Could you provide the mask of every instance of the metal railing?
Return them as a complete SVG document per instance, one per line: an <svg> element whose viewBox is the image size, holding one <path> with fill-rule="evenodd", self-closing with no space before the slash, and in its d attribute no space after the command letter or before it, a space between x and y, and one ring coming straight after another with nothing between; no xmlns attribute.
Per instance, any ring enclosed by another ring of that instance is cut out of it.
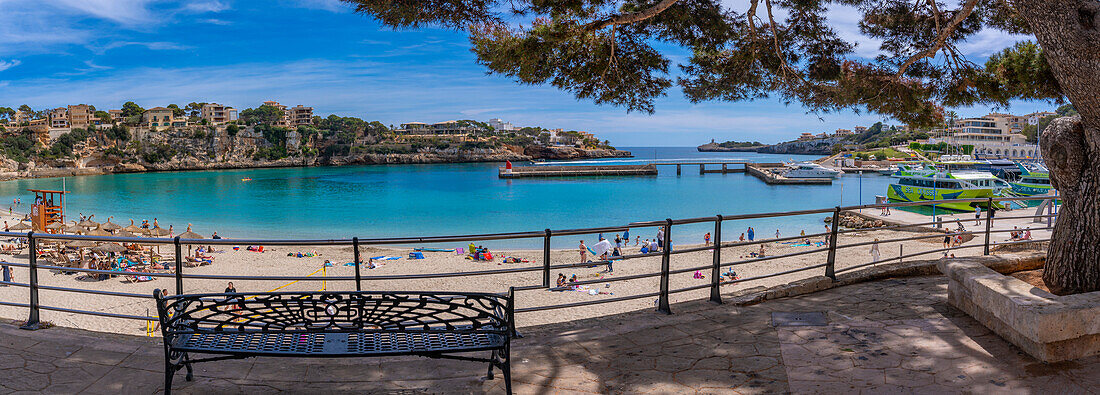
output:
<svg viewBox="0 0 1100 395"><path fill-rule="evenodd" d="M840 245L841 236L857 232L913 229L933 231L924 227L971 221L975 219L937 220L919 223L890 225L874 228L839 230L840 214L847 211L929 205L928 201L865 205L794 211L635 222L622 226L449 236L294 240L157 238L70 235L30 232L26 233L0 232L0 236L26 239L30 253L28 264L0 261L0 265L29 269L28 282L0 281L0 285L28 288L28 304L1 300L0 306L27 308L30 314L22 328L37 329L41 323L40 314L42 310L133 320L156 321L156 317L67 308L40 304L39 294L41 290L152 300L152 295L81 288L61 287L41 284L37 276L40 270L101 275L135 275L175 279L175 294L185 293L185 279L256 280L354 282L355 290L362 290L363 281L429 279L541 272L541 284L533 285L510 284L518 291L549 290L564 290L580 285L617 282L659 277L659 291L585 301L539 306L519 307L514 311L521 313L587 306L656 297L656 311L671 315L669 295L709 288L709 301L722 304L721 287L824 268L823 275L835 281L838 274L878 264L964 249L983 247L983 253L989 256L992 235L1014 230L992 230L996 210L985 210L984 231L961 231L948 233L954 235L985 235L984 243L922 251L836 269L837 250L871 245L877 242L860 242ZM373 246L517 239L542 239L542 265L502 269L418 274L363 276L359 267L363 264L360 251L363 246ZM184 273L183 245L352 246L355 276L252 276ZM38 264L38 244L44 240L63 241L78 240L172 246L175 253L172 273L128 272ZM657 226L663 231L660 252L620 255L608 260L553 264L551 260L551 239L555 237L612 232ZM786 237L734 242L723 240L722 224L729 221L807 215L831 214L829 232ZM565 287L551 286L552 270L606 265L646 257L660 257L660 271L571 282ZM722 249L826 237L826 247L775 255L753 257L723 262ZM825 262L751 277L724 280L722 269L818 253L826 253ZM713 223L713 243L704 246L674 249L670 238L675 225ZM712 258L709 264L695 267L671 269L671 256L711 250ZM710 270L710 282L678 289L670 289L670 276L704 270ZM1057 202L1058 196L939 200L938 203L984 203L990 208L994 202L1027 200ZM1006 219L1048 219L1047 226L1033 230L1052 230L1050 221L1057 216L1050 203L1047 214L1015 216ZM887 240L880 243L912 241L944 237L945 233L932 233ZM1045 242L1049 239L1006 242L997 245Z"/></svg>

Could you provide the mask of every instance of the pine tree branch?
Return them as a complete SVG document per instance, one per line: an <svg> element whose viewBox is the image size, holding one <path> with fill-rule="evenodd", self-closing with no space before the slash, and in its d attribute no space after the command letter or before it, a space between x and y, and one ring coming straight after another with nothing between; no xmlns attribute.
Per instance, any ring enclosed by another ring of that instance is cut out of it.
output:
<svg viewBox="0 0 1100 395"><path fill-rule="evenodd" d="M608 26L629 24L649 19L657 15L666 10L679 0L664 0L651 7L641 11L630 13L613 15L590 23L584 26L586 30L598 30Z"/></svg>
<svg viewBox="0 0 1100 395"><path fill-rule="evenodd" d="M932 46L925 50L909 58L900 66L896 75L899 77L903 75L906 70L915 63L922 59L935 56L938 51L943 48L946 42L955 31L960 24L972 13L974 8L979 0L968 0L959 10L955 15L951 22L940 32Z"/></svg>

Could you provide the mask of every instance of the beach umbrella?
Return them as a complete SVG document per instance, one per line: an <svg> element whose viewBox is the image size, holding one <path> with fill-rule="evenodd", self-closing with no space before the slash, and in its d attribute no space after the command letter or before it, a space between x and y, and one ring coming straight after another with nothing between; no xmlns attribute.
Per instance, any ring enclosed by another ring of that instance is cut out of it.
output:
<svg viewBox="0 0 1100 395"><path fill-rule="evenodd" d="M191 226L192 225L188 224L187 230L183 233L178 236L182 239L201 239L204 237L201 235L191 231ZM188 246L188 255L190 255L192 249L192 245L190 243Z"/></svg>
<svg viewBox="0 0 1100 395"><path fill-rule="evenodd" d="M75 248L83 248L94 247L97 245L95 242L87 240L72 240L64 246Z"/></svg>
<svg viewBox="0 0 1100 395"><path fill-rule="evenodd" d="M92 229L85 233L85 235L94 236L113 236L112 234L104 230L100 229Z"/></svg>
<svg viewBox="0 0 1100 395"><path fill-rule="evenodd" d="M119 237L136 237L138 236L124 229L121 229L114 233L114 236Z"/></svg>
<svg viewBox="0 0 1100 395"><path fill-rule="evenodd" d="M168 230L161 228L159 226L147 230L145 233L153 237L161 237L169 235L170 233Z"/></svg>
<svg viewBox="0 0 1100 395"><path fill-rule="evenodd" d="M104 231L112 232L122 228L120 225L115 224L111 222L111 218L113 218L114 217L109 217L107 221L99 226L99 229L106 230Z"/></svg>
<svg viewBox="0 0 1100 395"><path fill-rule="evenodd" d="M144 229L140 227L135 225L133 219L130 220L130 225L127 226L122 229L133 234L135 234L144 233Z"/></svg>
<svg viewBox="0 0 1100 395"><path fill-rule="evenodd" d="M84 228L89 229L97 228L99 225L99 223L90 220L90 217L79 222L77 225Z"/></svg>
<svg viewBox="0 0 1100 395"><path fill-rule="evenodd" d="M9 230L14 231L19 231L28 230L32 229L32 227L24 222L20 222L16 224L9 227Z"/></svg>
<svg viewBox="0 0 1100 395"><path fill-rule="evenodd" d="M65 228L64 224L60 222L54 222L46 226L46 229L54 231L57 231Z"/></svg>
<svg viewBox="0 0 1100 395"><path fill-rule="evenodd" d="M118 253L127 251L127 249L119 244L115 243L104 243L91 249L94 251L114 253Z"/></svg>
<svg viewBox="0 0 1100 395"><path fill-rule="evenodd" d="M63 228L63 231L67 233L74 234L79 234L85 232L85 229L79 226L74 220L72 225L68 225Z"/></svg>

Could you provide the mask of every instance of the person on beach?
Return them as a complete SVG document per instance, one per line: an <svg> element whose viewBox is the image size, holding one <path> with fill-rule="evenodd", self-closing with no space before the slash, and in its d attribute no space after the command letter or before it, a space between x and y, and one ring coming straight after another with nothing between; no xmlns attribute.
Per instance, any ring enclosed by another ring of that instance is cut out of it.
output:
<svg viewBox="0 0 1100 395"><path fill-rule="evenodd" d="M656 238L658 244L662 244L663 246L664 234L664 227L659 227L658 230Z"/></svg>
<svg viewBox="0 0 1100 395"><path fill-rule="evenodd" d="M710 245L711 236L710 232L707 232L704 236L704 245Z"/></svg>
<svg viewBox="0 0 1100 395"><path fill-rule="evenodd" d="M948 232L947 234L946 232L943 242L943 248L951 248L952 236L950 232ZM945 254L946 256L946 251Z"/></svg>
<svg viewBox="0 0 1100 395"><path fill-rule="evenodd" d="M872 262L878 262L880 258L879 239L875 238L872 245L870 249L870 254L872 258Z"/></svg>
<svg viewBox="0 0 1100 395"><path fill-rule="evenodd" d="M805 236L805 231L803 228L800 233L800 236Z"/></svg>
<svg viewBox="0 0 1100 395"><path fill-rule="evenodd" d="M740 236L739 240L740 242L744 242L745 240L745 233L742 233Z"/></svg>
<svg viewBox="0 0 1100 395"><path fill-rule="evenodd" d="M762 258L766 256L766 251L765 246L764 244L760 244L760 246L758 256Z"/></svg>
<svg viewBox="0 0 1100 395"><path fill-rule="evenodd" d="M586 259L587 253L587 247L582 239L581 241L580 239L579 250L580 256L580 260L581 262L585 262L588 260Z"/></svg>
<svg viewBox="0 0 1100 395"><path fill-rule="evenodd" d="M755 232L753 228L751 227L750 226L747 230L747 234L749 242L750 241L754 241Z"/></svg>
<svg viewBox="0 0 1100 395"><path fill-rule="evenodd" d="M2 278L4 282L14 282L13 276L11 268L7 265L2 265L4 266L0 266L0 271L2 271ZM7 286L6 284L3 286Z"/></svg>
<svg viewBox="0 0 1100 395"><path fill-rule="evenodd" d="M980 225L981 213L982 212L981 207L976 205L975 208L975 225Z"/></svg>
<svg viewBox="0 0 1100 395"><path fill-rule="evenodd" d="M615 242L615 250L619 252L622 246L622 238L618 235L616 235Z"/></svg>
<svg viewBox="0 0 1100 395"><path fill-rule="evenodd" d="M1022 237L1020 238L1023 240L1031 240L1032 238L1030 227L1026 228Z"/></svg>
<svg viewBox="0 0 1100 395"><path fill-rule="evenodd" d="M775 234L775 238L780 238L780 231L778 228Z"/></svg>
<svg viewBox="0 0 1100 395"><path fill-rule="evenodd" d="M660 251L661 246L659 244L656 240L652 241L651 240L650 248L650 252L656 252Z"/></svg>
<svg viewBox="0 0 1100 395"><path fill-rule="evenodd" d="M9 225L7 221L4 221L4 230L5 232L9 232L10 230Z"/></svg>
<svg viewBox="0 0 1100 395"><path fill-rule="evenodd" d="M563 273L559 273L557 278L556 285L558 287L563 287L565 286L567 282L567 278L566 277Z"/></svg>
<svg viewBox="0 0 1100 395"><path fill-rule="evenodd" d="M637 246L640 244L640 236L636 236L635 243L634 245Z"/></svg>
<svg viewBox="0 0 1100 395"><path fill-rule="evenodd" d="M228 294L225 301L231 303L231 310L237 310L241 308L240 304L241 300L240 300L239 296L235 296L238 292L233 283L228 281L227 287L223 293Z"/></svg>

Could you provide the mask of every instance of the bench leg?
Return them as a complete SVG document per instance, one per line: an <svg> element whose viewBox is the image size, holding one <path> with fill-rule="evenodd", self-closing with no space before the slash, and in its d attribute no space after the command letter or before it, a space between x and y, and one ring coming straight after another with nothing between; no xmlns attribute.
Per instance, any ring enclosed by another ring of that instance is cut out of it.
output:
<svg viewBox="0 0 1100 395"><path fill-rule="evenodd" d="M171 394L172 385L173 377L176 371L175 366L171 362L166 360L165 365L165 373L164 390L164 394L167 395Z"/></svg>
<svg viewBox="0 0 1100 395"><path fill-rule="evenodd" d="M497 357L497 351L493 350L491 355L487 373L486 380L493 380L494 378L493 368Z"/></svg>
<svg viewBox="0 0 1100 395"><path fill-rule="evenodd" d="M502 353L503 355L503 359L501 367L502 372L504 377L506 389L506 393L510 395L512 394L511 382L510 361L510 346L506 344L504 349Z"/></svg>
<svg viewBox="0 0 1100 395"><path fill-rule="evenodd" d="M185 379L188 381L193 381L193 374L192 365L188 354L184 352L183 357L184 366L187 372Z"/></svg>

